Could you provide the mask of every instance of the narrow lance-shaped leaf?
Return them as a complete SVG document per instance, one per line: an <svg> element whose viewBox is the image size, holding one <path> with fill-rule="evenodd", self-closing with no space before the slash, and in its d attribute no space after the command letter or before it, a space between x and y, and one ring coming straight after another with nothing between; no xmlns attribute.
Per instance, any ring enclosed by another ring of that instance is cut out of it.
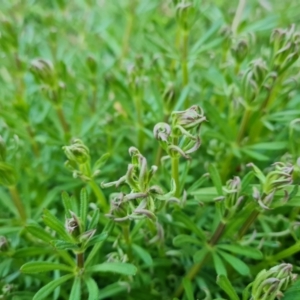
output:
<svg viewBox="0 0 300 300"><path fill-rule="evenodd" d="M84 187L81 191L80 196L80 218L82 222L82 228L84 232L86 229L86 222L88 210L88 197L87 192L85 188Z"/></svg>
<svg viewBox="0 0 300 300"><path fill-rule="evenodd" d="M72 207L71 200L67 192L63 192L62 195L62 200L65 210L66 216L67 218L71 218L70 210L71 211L73 211Z"/></svg>
<svg viewBox="0 0 300 300"><path fill-rule="evenodd" d="M72 287L71 292L69 298L69 300L81 300L81 278L79 277L75 277Z"/></svg>
<svg viewBox="0 0 300 300"><path fill-rule="evenodd" d="M107 286L100 290L100 297L98 298L99 300L104 299L106 299L110 297L114 296L120 293L125 292L128 288L129 287L125 285L121 285L120 281L115 283L111 284Z"/></svg>
<svg viewBox="0 0 300 300"><path fill-rule="evenodd" d="M55 231L64 239L70 241L70 240L72 241L71 237L66 233L64 226L59 220L46 209L44 211L43 220L45 224Z"/></svg>
<svg viewBox="0 0 300 300"><path fill-rule="evenodd" d="M210 164L208 170L211 178L216 189L218 193L218 195L223 195L222 183L220 175L215 165L214 164Z"/></svg>
<svg viewBox="0 0 300 300"><path fill-rule="evenodd" d="M245 276L250 274L250 270L248 266L241 260L232 255L222 251L218 251L218 252L233 268L240 274Z"/></svg>
<svg viewBox="0 0 300 300"><path fill-rule="evenodd" d="M133 244L132 247L133 250L137 256L141 258L141 259L147 266L151 266L153 263L153 261L151 255L143 248L135 244Z"/></svg>
<svg viewBox="0 0 300 300"><path fill-rule="evenodd" d="M222 275L219 275L217 278L217 283L220 287L221 289L225 291L225 293L229 296L230 300L238 300L240 299L231 284L231 283L226 276Z"/></svg>
<svg viewBox="0 0 300 300"><path fill-rule="evenodd" d="M175 220L183 223L187 228L195 233L200 239L200 240L205 241L206 239L206 237L203 231L195 225L195 223L191 220L192 219L183 213L184 212L178 211L174 211L173 216Z"/></svg>
<svg viewBox="0 0 300 300"><path fill-rule="evenodd" d="M180 234L175 237L174 237L173 241L173 245L177 247L179 247L183 245L189 244L193 244L201 246L202 244L202 242L198 239L195 237L188 235L182 234Z"/></svg>
<svg viewBox="0 0 300 300"><path fill-rule="evenodd" d="M193 293L193 288L191 282L188 278L184 278L183 281L183 285L185 293L187 300L195 300Z"/></svg>
<svg viewBox="0 0 300 300"><path fill-rule="evenodd" d="M120 274L125 275L135 275L137 271L137 269L134 265L127 263L112 262L110 263L106 262L108 263L104 263L96 265L95 265L86 269L89 272L111 272Z"/></svg>
<svg viewBox="0 0 300 300"><path fill-rule="evenodd" d="M222 260L218 254L214 251L212 254L213 258L214 266L217 274L220 275L227 275L227 271L225 266Z"/></svg>
<svg viewBox="0 0 300 300"><path fill-rule="evenodd" d="M53 238L52 236L41 227L37 225L28 225L25 227L26 231L27 231L35 237L45 242L46 242L50 243Z"/></svg>
<svg viewBox="0 0 300 300"><path fill-rule="evenodd" d="M88 277L86 278L85 279L85 283L87 287L89 297L88 300L98 300L99 298L99 289L97 285L97 284L93 278L89 277Z"/></svg>
<svg viewBox="0 0 300 300"><path fill-rule="evenodd" d="M206 254L207 256L209 252L207 248L202 248L202 249L197 251L194 255L193 258L195 263L201 262L204 258L205 260Z"/></svg>
<svg viewBox="0 0 300 300"><path fill-rule="evenodd" d="M243 256L245 256L253 259L257 259L259 260L263 258L261 251L255 248L247 246L235 245L223 244L225 245L218 245L218 248Z"/></svg>
<svg viewBox="0 0 300 300"><path fill-rule="evenodd" d="M93 229L96 227L99 221L100 215L99 209L97 209L93 211L91 220L90 221L88 226L88 230Z"/></svg>
<svg viewBox="0 0 300 300"><path fill-rule="evenodd" d="M72 270L74 269L69 266L63 264L59 264L50 262L37 261L35 262L29 262L24 264L21 268L21 272L26 273L38 273L51 271L55 270L59 270L71 272L74 271Z"/></svg>
<svg viewBox="0 0 300 300"><path fill-rule="evenodd" d="M74 276L73 274L69 274L56 279L52 281L51 281L40 289L35 295L33 299L34 300L41 300L46 299L47 296L59 286L70 279Z"/></svg>
<svg viewBox="0 0 300 300"><path fill-rule="evenodd" d="M106 153L102 155L95 163L93 167L94 171L95 171L101 168L106 162L110 155L109 153Z"/></svg>

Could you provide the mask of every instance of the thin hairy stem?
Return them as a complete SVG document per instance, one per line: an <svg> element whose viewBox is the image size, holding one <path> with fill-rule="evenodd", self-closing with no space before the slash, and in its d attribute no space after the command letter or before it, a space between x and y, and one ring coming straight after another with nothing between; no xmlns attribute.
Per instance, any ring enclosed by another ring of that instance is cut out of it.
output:
<svg viewBox="0 0 300 300"><path fill-rule="evenodd" d="M26 212L25 208L20 198L17 188L14 186L10 186L9 189L10 194L13 201L14 205L16 208L23 223L25 223L27 218L26 213Z"/></svg>
<svg viewBox="0 0 300 300"><path fill-rule="evenodd" d="M77 253L76 255L76 259L77 267L81 269L84 267L84 253Z"/></svg>
<svg viewBox="0 0 300 300"><path fill-rule="evenodd" d="M185 277L186 279L193 280L197 275L205 264L207 260L210 256L210 252L209 251L199 263L194 264ZM218 242L222 236L226 227L226 224L221 221L218 226L209 242L208 246L209 248L213 248ZM182 293L184 289L183 284L182 282L181 284L174 294L174 297L179 297Z"/></svg>
<svg viewBox="0 0 300 300"><path fill-rule="evenodd" d="M104 194L103 193L103 192L99 186L94 180L92 180L88 182L96 197L98 201L100 206L104 211L104 212L108 212L109 208L109 206L106 199Z"/></svg>

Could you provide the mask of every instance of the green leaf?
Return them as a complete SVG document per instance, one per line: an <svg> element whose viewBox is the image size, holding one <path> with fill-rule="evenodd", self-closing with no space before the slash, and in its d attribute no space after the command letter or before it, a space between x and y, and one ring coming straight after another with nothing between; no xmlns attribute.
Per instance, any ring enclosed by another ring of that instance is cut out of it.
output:
<svg viewBox="0 0 300 300"><path fill-rule="evenodd" d="M245 154L249 156L249 157L259 161L269 161L270 159L270 157L255 151L248 149L242 148L241 151Z"/></svg>
<svg viewBox="0 0 300 300"><path fill-rule="evenodd" d="M179 98L176 102L176 104L174 108L174 111L180 110L182 108L185 101L188 96L188 95L190 91L190 87L188 86L184 87L181 91L181 92L179 96Z"/></svg>
<svg viewBox="0 0 300 300"><path fill-rule="evenodd" d="M88 300L98 300L99 298L99 289L97 284L93 278L89 277L85 278L85 283L87 287L89 296Z"/></svg>
<svg viewBox="0 0 300 300"><path fill-rule="evenodd" d="M233 268L240 274L245 276L250 274L250 270L248 266L241 260L232 255L222 251L218 251L218 252Z"/></svg>
<svg viewBox="0 0 300 300"><path fill-rule="evenodd" d="M110 154L108 153L106 153L102 155L95 163L93 167L94 172L95 171L99 169L105 164L107 160L110 156Z"/></svg>
<svg viewBox="0 0 300 300"><path fill-rule="evenodd" d="M206 256L209 252L207 249L208 248L202 248L202 249L197 251L194 255L193 258L195 263L201 262Z"/></svg>
<svg viewBox="0 0 300 300"><path fill-rule="evenodd" d="M251 294L250 290L253 285L253 282L252 282L248 285L247 286L243 291L242 294L242 299L244 300L248 300L250 298Z"/></svg>
<svg viewBox="0 0 300 300"><path fill-rule="evenodd" d="M71 292L69 298L69 300L81 300L81 278L79 277L75 277L72 287Z"/></svg>
<svg viewBox="0 0 300 300"><path fill-rule="evenodd" d="M72 250L77 249L79 248L77 244L69 242L67 242L63 240L55 240L51 242L54 244L55 248L62 250Z"/></svg>
<svg viewBox="0 0 300 300"><path fill-rule="evenodd" d="M26 231L27 231L35 237L45 242L50 243L53 238L52 236L41 227L37 225L28 225L25 227Z"/></svg>
<svg viewBox="0 0 300 300"><path fill-rule="evenodd" d="M99 264L88 268L87 271L90 272L111 272L120 274L125 275L135 275L137 271L137 269L134 265L127 263L112 262L110 262Z"/></svg>
<svg viewBox="0 0 300 300"><path fill-rule="evenodd" d="M88 197L87 192L85 188L83 188L82 190L81 188L80 199L80 218L82 222L82 228L84 232L86 229L86 224L88 209Z"/></svg>
<svg viewBox="0 0 300 300"><path fill-rule="evenodd" d="M183 281L183 285L185 293L187 300L193 300L195 299L193 294L193 290L191 282L188 278L184 278Z"/></svg>
<svg viewBox="0 0 300 300"><path fill-rule="evenodd" d="M191 218L186 215L182 212L178 210L177 210L173 212L173 216L175 220L183 223L188 229L192 231L203 241L207 240L206 239L206 236L202 230L196 226L196 225L192 220Z"/></svg>
<svg viewBox="0 0 300 300"><path fill-rule="evenodd" d="M229 141L233 141L234 136L234 132L227 119L223 117L223 115L213 104L208 101L206 101L202 104L204 105L204 110L206 113L208 120L213 120L215 125L218 127L227 142ZM216 78L223 78L219 81L223 82L225 81L222 74L218 71L218 70L214 69L213 70L205 75L209 77L207 80L210 80L212 84L216 84Z"/></svg>
<svg viewBox="0 0 300 300"><path fill-rule="evenodd" d="M68 274L52 281L51 281L40 289L35 295L33 299L34 300L42 300L46 298L49 294L59 286L63 284L65 282L74 277L74 275L72 274Z"/></svg>
<svg viewBox="0 0 300 300"><path fill-rule="evenodd" d="M88 230L93 229L96 227L99 221L100 215L99 209L97 209L93 211L92 217L90 222L88 226Z"/></svg>
<svg viewBox="0 0 300 300"><path fill-rule="evenodd" d="M212 252L213 259L216 272L219 275L227 275L227 271L225 266L222 260L218 254L214 251L215 252Z"/></svg>
<svg viewBox="0 0 300 300"><path fill-rule="evenodd" d="M62 200L65 210L66 216L67 218L71 218L70 210L71 211L73 211L72 207L71 200L67 192L64 191L62 194Z"/></svg>
<svg viewBox="0 0 300 300"><path fill-rule="evenodd" d="M282 300L293 300L300 299L300 279L299 278L298 280L284 292L284 298L283 296Z"/></svg>
<svg viewBox="0 0 300 300"><path fill-rule="evenodd" d="M210 164L208 168L209 173L215 187L218 193L218 195L223 195L222 183L220 175L215 165L214 164Z"/></svg>
<svg viewBox="0 0 300 300"><path fill-rule="evenodd" d="M64 226L59 220L46 209L44 211L43 220L45 224L55 231L64 239L68 241L72 241L71 237L66 233Z"/></svg>
<svg viewBox="0 0 300 300"><path fill-rule="evenodd" d="M239 255L248 257L254 259L260 260L263 259L263 255L261 251L255 248L247 246L235 245L224 244L222 245L218 245L217 247L223 250L225 250Z"/></svg>
<svg viewBox="0 0 300 300"><path fill-rule="evenodd" d="M180 247L187 244L193 244L201 246L202 244L203 243L196 238L192 236L183 234L178 234L173 240L173 245L177 247Z"/></svg>
<svg viewBox="0 0 300 300"><path fill-rule="evenodd" d="M241 191L240 193L242 194L246 192L250 186L250 184L252 181L254 177L254 172L252 171L248 172L243 178L241 184Z"/></svg>
<svg viewBox="0 0 300 300"><path fill-rule="evenodd" d="M264 174L262 172L255 164L251 164L251 166L255 175L259 180L262 184L264 184L266 180L266 178Z"/></svg>
<svg viewBox="0 0 300 300"><path fill-rule="evenodd" d="M87 247L93 246L93 245L97 243L102 242L108 237L108 233L106 232L102 232L102 233L91 238L88 242L86 246Z"/></svg>
<svg viewBox="0 0 300 300"><path fill-rule="evenodd" d="M188 188L187 192L189 193L194 191L202 186L209 178L209 176L202 175L204 176L201 176L198 180L194 181L192 185Z"/></svg>
<svg viewBox="0 0 300 300"><path fill-rule="evenodd" d="M275 142L261 143L250 145L244 148L254 150L266 150L271 151L282 150L286 149L287 145L287 142L283 141L279 141Z"/></svg>
<svg viewBox="0 0 300 300"><path fill-rule="evenodd" d="M38 255L51 254L53 253L53 249L51 248L33 247L29 247L27 248L19 249L14 252L13 255L14 258L26 258Z"/></svg>
<svg viewBox="0 0 300 300"><path fill-rule="evenodd" d="M136 255L140 257L143 262L147 265L145 266L151 266L153 265L153 261L151 256L146 250L139 246L133 243L132 248Z"/></svg>
<svg viewBox="0 0 300 300"><path fill-rule="evenodd" d="M74 271L73 270L71 267L63 264L59 264L50 262L37 261L35 262L29 262L24 264L21 268L21 272L26 273L38 273L51 271L56 270L60 270L70 272Z"/></svg>
<svg viewBox="0 0 300 300"><path fill-rule="evenodd" d="M126 285L122 285L118 282L111 284L102 289L101 288L99 300L108 298L116 295L122 292L124 292L126 291L128 287Z"/></svg>
<svg viewBox="0 0 300 300"><path fill-rule="evenodd" d="M217 278L217 283L224 292L228 295L231 300L239 300L239 298L232 285L231 284L231 283L225 275L219 275Z"/></svg>

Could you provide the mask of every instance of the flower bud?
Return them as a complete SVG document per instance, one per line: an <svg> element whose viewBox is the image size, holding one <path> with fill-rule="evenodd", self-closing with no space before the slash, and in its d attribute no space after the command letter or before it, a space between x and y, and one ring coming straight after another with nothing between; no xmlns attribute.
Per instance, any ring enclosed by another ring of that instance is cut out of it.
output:
<svg viewBox="0 0 300 300"><path fill-rule="evenodd" d="M89 69L92 74L96 74L97 70L97 63L94 57L89 55L86 59L86 63Z"/></svg>
<svg viewBox="0 0 300 300"><path fill-rule="evenodd" d="M193 105L188 109L184 111L174 111L172 114L172 125L174 126L178 125L184 128L185 129L189 129L198 128L205 120L206 122L206 118L204 115L202 108L196 105Z"/></svg>
<svg viewBox="0 0 300 300"><path fill-rule="evenodd" d="M7 239L5 238L7 237L1 236L0 237L0 252L4 252L8 251L9 247L9 244Z"/></svg>
<svg viewBox="0 0 300 300"><path fill-rule="evenodd" d="M240 40L231 48L231 52L234 58L240 63L244 60L248 53L249 48L248 44L246 40Z"/></svg>
<svg viewBox="0 0 300 300"><path fill-rule="evenodd" d="M260 58L255 60L250 63L250 68L252 69L253 77L253 78L258 85L261 85L263 82L267 74L268 69L267 68L266 62Z"/></svg>
<svg viewBox="0 0 300 300"><path fill-rule="evenodd" d="M80 165L86 163L90 158L89 150L80 139L75 139L71 145L69 146L64 146L63 149L66 155L69 160L75 162Z"/></svg>
<svg viewBox="0 0 300 300"><path fill-rule="evenodd" d="M258 87L253 77L253 73L251 69L249 67L249 69L245 71L242 77L242 82L241 89L243 97L247 102L250 102L255 99L255 98L258 93Z"/></svg>
<svg viewBox="0 0 300 300"><path fill-rule="evenodd" d="M176 18L179 24L183 30L187 31L191 28L194 23L196 19L195 17L196 13L195 9L192 4L193 3L187 3L181 2L176 5Z"/></svg>
<svg viewBox="0 0 300 300"><path fill-rule="evenodd" d="M296 279L297 275L292 273L292 265L283 263L272 268L268 270L262 270L256 277L253 283L252 288L252 298L250 298L254 300L267 299L274 299L278 296L284 294L282 292L286 290Z"/></svg>
<svg viewBox="0 0 300 300"><path fill-rule="evenodd" d="M239 177L235 176L234 178L228 181L227 180L226 186L227 187L223 188L225 195L225 207L228 209L235 207L238 203L239 195L239 193L241 189L241 181Z"/></svg>
<svg viewBox="0 0 300 300"><path fill-rule="evenodd" d="M153 133L156 139L162 142L167 143L171 133L171 129L170 125L166 123L161 122L159 123L158 123L154 126Z"/></svg>
<svg viewBox="0 0 300 300"><path fill-rule="evenodd" d="M74 237L78 237L79 236L81 232L81 228L79 219L74 212L70 211L71 217L72 218L66 218L65 225L65 227L66 231Z"/></svg>
<svg viewBox="0 0 300 300"><path fill-rule="evenodd" d="M30 70L37 80L52 87L53 87L55 82L55 78L54 69L52 64L50 61L40 58L38 58L31 61Z"/></svg>
<svg viewBox="0 0 300 300"><path fill-rule="evenodd" d="M279 162L272 165L276 166L275 167L275 170L268 173L266 177L265 183L263 185L263 192L267 195L274 191L275 190L281 189L293 183L292 175L293 171L293 166L290 164L286 164Z"/></svg>
<svg viewBox="0 0 300 300"><path fill-rule="evenodd" d="M6 284L2 287L2 291L4 295L8 295L9 294L13 291L14 287L14 285L12 284ZM4 299L6 299L5 297Z"/></svg>

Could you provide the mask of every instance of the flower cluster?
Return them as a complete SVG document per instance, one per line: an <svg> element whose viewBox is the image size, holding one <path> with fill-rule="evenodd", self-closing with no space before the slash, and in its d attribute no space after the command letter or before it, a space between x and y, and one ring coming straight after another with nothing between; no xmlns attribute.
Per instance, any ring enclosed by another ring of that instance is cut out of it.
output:
<svg viewBox="0 0 300 300"><path fill-rule="evenodd" d="M101 184L102 188L106 188L114 186L118 188L122 185L126 185L130 187L130 192L128 193L123 192L112 194L113 198L111 202L111 209L107 216L117 222L129 221L133 219L143 219L145 217L154 221L156 220L155 212L163 206L163 201L161 205L157 205L154 201L159 200L170 202L178 202L180 201L172 196L174 191L164 194L163 190L158 185L151 185L151 179L157 170L157 166L152 166L149 170L146 158L135 148L130 147L129 152L132 159L132 163L128 165L128 168L126 174L116 181Z"/></svg>
<svg viewBox="0 0 300 300"><path fill-rule="evenodd" d="M172 157L175 155L180 155L187 159L191 159L190 158L189 154L193 153L200 147L201 143L200 136L199 136L201 124L206 121L203 111L199 106L195 105L186 110L182 111L174 111L171 116L172 120L171 125L167 123L161 122L156 124L153 130L154 136L160 143L163 149Z"/></svg>
<svg viewBox="0 0 300 300"><path fill-rule="evenodd" d="M284 263L271 268L271 269L267 270L262 270L256 277L253 283L252 288L252 295L251 300L258 300L267 299L269 300L280 299L284 296L282 292L286 290L296 279L297 275L292 273L293 265Z"/></svg>

